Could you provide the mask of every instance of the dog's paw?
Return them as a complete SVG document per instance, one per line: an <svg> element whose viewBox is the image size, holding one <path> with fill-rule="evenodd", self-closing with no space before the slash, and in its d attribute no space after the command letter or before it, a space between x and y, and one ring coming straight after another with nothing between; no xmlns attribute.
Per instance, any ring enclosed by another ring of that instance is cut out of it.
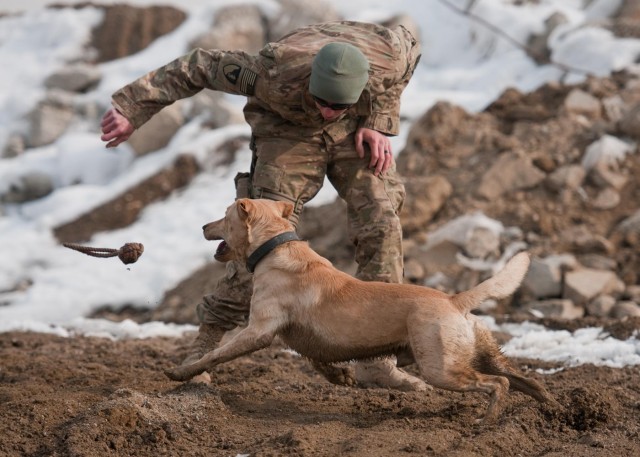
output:
<svg viewBox="0 0 640 457"><path fill-rule="evenodd" d="M350 387L355 386L357 382L354 370L352 367L341 367L330 364L320 363L322 362L313 361L313 366L326 380L333 384Z"/></svg>
<svg viewBox="0 0 640 457"><path fill-rule="evenodd" d="M193 373L189 370L187 366L180 366L173 368L164 370L164 374L170 379L174 381L187 381L200 373Z"/></svg>
<svg viewBox="0 0 640 457"><path fill-rule="evenodd" d="M411 375L397 368L393 359L386 358L367 361L359 361L355 366L355 375L357 379L358 387L367 388L387 388L407 392L421 392L434 389L421 379Z"/></svg>

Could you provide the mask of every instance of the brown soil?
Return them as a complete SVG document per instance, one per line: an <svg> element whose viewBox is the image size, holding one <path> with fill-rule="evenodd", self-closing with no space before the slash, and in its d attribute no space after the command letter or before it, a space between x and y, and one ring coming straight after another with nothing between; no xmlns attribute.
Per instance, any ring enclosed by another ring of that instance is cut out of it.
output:
<svg viewBox="0 0 640 457"><path fill-rule="evenodd" d="M586 366L566 369L555 374L541 375L532 370L553 368L551 364L528 360L517 361L531 376L545 383L566 410L540 405L521 394L511 394L500 422L492 426L472 425L487 407L487 399L481 394L435 390L424 393L404 393L380 389L362 389L333 386L315 374L307 361L282 350L280 344L216 368L212 384L174 383L164 377L162 370L179 362L184 355L190 338L116 341L85 337L63 338L44 334L6 333L0 335L0 435L3 439L0 455L15 456L179 456L234 456L245 453L254 456L328 456L341 455L364 456L428 455L441 456L640 456L640 390L637 383L640 366L617 369Z"/></svg>

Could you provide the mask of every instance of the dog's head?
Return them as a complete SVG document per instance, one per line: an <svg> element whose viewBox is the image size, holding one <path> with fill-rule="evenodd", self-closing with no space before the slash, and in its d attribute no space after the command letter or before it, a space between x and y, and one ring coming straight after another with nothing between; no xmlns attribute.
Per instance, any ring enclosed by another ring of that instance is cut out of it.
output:
<svg viewBox="0 0 640 457"><path fill-rule="evenodd" d="M221 262L227 262L231 260L245 260L259 246L266 241L281 233L295 229L288 219L293 212L293 203L260 199L238 199L226 209L225 218L203 225L204 238L208 240L222 240L217 249L214 258Z"/></svg>

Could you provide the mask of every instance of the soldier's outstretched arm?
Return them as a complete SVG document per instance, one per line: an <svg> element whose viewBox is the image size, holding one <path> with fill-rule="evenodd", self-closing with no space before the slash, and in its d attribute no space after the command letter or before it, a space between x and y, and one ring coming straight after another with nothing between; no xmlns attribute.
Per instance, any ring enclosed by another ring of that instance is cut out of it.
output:
<svg viewBox="0 0 640 457"><path fill-rule="evenodd" d="M205 88L239 95L250 96L254 95L261 67L259 63L259 58L240 51L229 51L194 49L189 53L145 75L115 92L112 96L112 105L130 121L134 128L139 128L163 108L178 100L193 96Z"/></svg>

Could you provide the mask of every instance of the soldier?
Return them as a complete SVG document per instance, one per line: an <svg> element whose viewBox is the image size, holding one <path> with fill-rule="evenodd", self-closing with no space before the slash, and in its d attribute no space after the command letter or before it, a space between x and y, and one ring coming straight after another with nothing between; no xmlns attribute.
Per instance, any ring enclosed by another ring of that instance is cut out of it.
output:
<svg viewBox="0 0 640 457"><path fill-rule="evenodd" d="M296 225L304 204L318 193L326 176L347 205L350 238L356 247L357 278L401 283L403 270L402 231L398 215L404 200L404 188L396 172L389 137L399 133L400 96L412 76L420 56L420 45L403 26L390 29L374 24L342 21L308 26L292 31L278 41L268 44L255 56L239 51L205 50L197 49L144 76L114 93L112 99L113 108L104 115L101 125L107 147L114 147L128 139L131 134L165 106L205 89L217 90L248 97L243 113L252 130L251 146L253 157L250 173L236 176L237 197L265 198L293 202L295 209L290 221ZM228 262L226 276L220 279L212 295L205 296L197 308L200 325L192 353L183 363L190 363L216 347L225 332L245 323L249 314L252 280L244 265ZM356 363L354 371L314 362L315 367L331 382L348 385L377 386L405 390L423 390L427 388L423 381L398 369L393 358Z"/></svg>

